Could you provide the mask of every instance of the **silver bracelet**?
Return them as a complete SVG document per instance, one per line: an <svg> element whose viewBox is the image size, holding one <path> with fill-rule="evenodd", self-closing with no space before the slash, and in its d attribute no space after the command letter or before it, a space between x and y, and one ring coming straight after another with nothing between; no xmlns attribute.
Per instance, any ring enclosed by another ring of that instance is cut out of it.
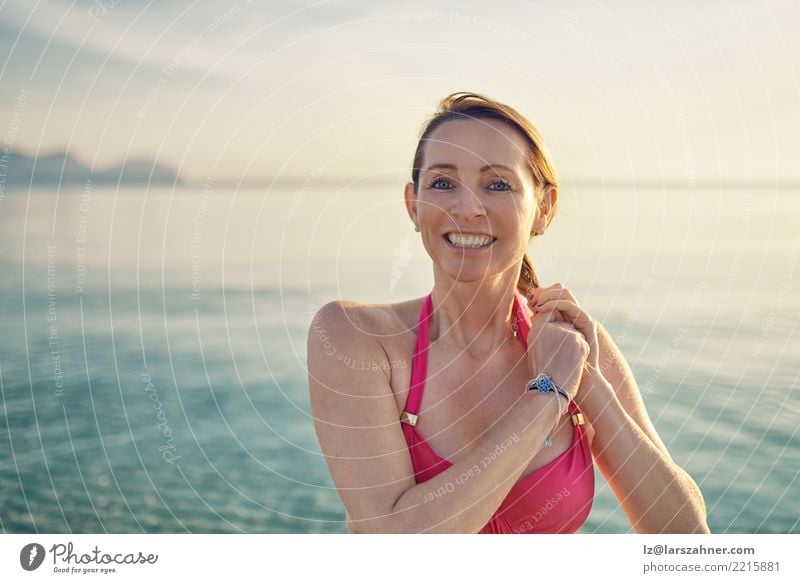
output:
<svg viewBox="0 0 800 583"><path fill-rule="evenodd" d="M554 390L553 392L556 398L558 409L556 423L550 436L545 439L544 444L547 448L552 446L552 436L555 432L557 428L562 414L562 410L560 393Z"/></svg>
<svg viewBox="0 0 800 583"><path fill-rule="evenodd" d="M555 391L564 396L568 403L571 401L569 394L556 384L548 374L544 373L540 373L537 377L527 382L526 389L529 390L537 390L541 393L546 393L550 391Z"/></svg>

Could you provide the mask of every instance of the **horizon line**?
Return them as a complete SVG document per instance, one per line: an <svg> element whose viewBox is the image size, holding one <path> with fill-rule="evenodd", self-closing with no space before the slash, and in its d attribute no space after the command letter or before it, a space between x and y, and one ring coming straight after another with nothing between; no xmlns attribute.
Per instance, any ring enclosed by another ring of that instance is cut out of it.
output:
<svg viewBox="0 0 800 583"><path fill-rule="evenodd" d="M690 180L660 179L655 177L639 178L623 178L619 177L607 178L599 176L579 176L561 181L560 188L575 186L583 187L591 186L659 188L663 187L693 189L695 188L704 189L719 187L741 189L773 188L779 190L800 189L800 176L779 180L764 178L730 178L722 179L711 177ZM219 178L210 176L203 179L197 179L182 177L182 186L199 186L206 185L210 182L214 185L249 187L264 187L305 186L309 188L315 186L404 186L409 180L398 181L396 178L382 177L360 178L356 177L332 177L314 180L310 177L287 177L240 179L231 177Z"/></svg>

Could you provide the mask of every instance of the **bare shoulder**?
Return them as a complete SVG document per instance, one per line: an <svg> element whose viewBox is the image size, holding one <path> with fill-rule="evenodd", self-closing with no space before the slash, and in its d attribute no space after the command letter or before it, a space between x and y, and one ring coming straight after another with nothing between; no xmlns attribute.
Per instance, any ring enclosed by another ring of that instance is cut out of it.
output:
<svg viewBox="0 0 800 583"><path fill-rule="evenodd" d="M414 328L418 311L421 304L421 297L403 302L380 304L370 304L344 299L330 301L319 309L312 320L309 333L323 329L325 324L336 327L339 332L347 335L346 339L359 336L369 336L382 344L390 344L395 337Z"/></svg>
<svg viewBox="0 0 800 583"><path fill-rule="evenodd" d="M390 331L400 324L407 323L408 317L412 314L414 309L419 309L422 297L402 302L377 304L370 304L346 299L332 300L321 307L317 314L345 316L359 323L369 327L376 332Z"/></svg>
<svg viewBox="0 0 800 583"><path fill-rule="evenodd" d="M389 364L407 341L405 337L413 328L416 323L415 309L419 308L421 300L417 299L391 304L368 304L350 300L340 299L325 303L313 316L308 333L308 352L309 360L316 356L328 356L324 360L329 366L336 362L348 364L351 368L369 365L384 371L388 380L391 370Z"/></svg>

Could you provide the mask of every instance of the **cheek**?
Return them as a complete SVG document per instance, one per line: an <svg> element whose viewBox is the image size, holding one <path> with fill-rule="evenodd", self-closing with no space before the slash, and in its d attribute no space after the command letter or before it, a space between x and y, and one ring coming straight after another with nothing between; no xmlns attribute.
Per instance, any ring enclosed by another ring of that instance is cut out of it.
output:
<svg viewBox="0 0 800 583"><path fill-rule="evenodd" d="M444 221L448 220L449 216L448 212L441 202L431 197L425 197L421 194L417 200L417 215L421 222L430 225L439 225Z"/></svg>
<svg viewBox="0 0 800 583"><path fill-rule="evenodd" d="M506 236L509 241L513 241L521 247L527 247L531 239L531 230L526 217L519 216L514 220L508 222L504 229Z"/></svg>
<svg viewBox="0 0 800 583"><path fill-rule="evenodd" d="M525 235L529 235L537 215L536 201L531 197L519 197L505 201L504 200L502 205L497 205L495 216L498 222L502 227L503 231L511 234L518 233L520 237Z"/></svg>

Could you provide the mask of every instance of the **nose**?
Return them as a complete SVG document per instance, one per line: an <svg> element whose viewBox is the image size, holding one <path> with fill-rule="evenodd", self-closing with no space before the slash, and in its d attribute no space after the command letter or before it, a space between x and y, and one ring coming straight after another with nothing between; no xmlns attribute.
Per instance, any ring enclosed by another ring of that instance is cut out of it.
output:
<svg viewBox="0 0 800 583"><path fill-rule="evenodd" d="M462 185L455 190L450 211L453 217L462 220L472 220L478 218L484 217L486 213L484 206L477 193L472 188Z"/></svg>

